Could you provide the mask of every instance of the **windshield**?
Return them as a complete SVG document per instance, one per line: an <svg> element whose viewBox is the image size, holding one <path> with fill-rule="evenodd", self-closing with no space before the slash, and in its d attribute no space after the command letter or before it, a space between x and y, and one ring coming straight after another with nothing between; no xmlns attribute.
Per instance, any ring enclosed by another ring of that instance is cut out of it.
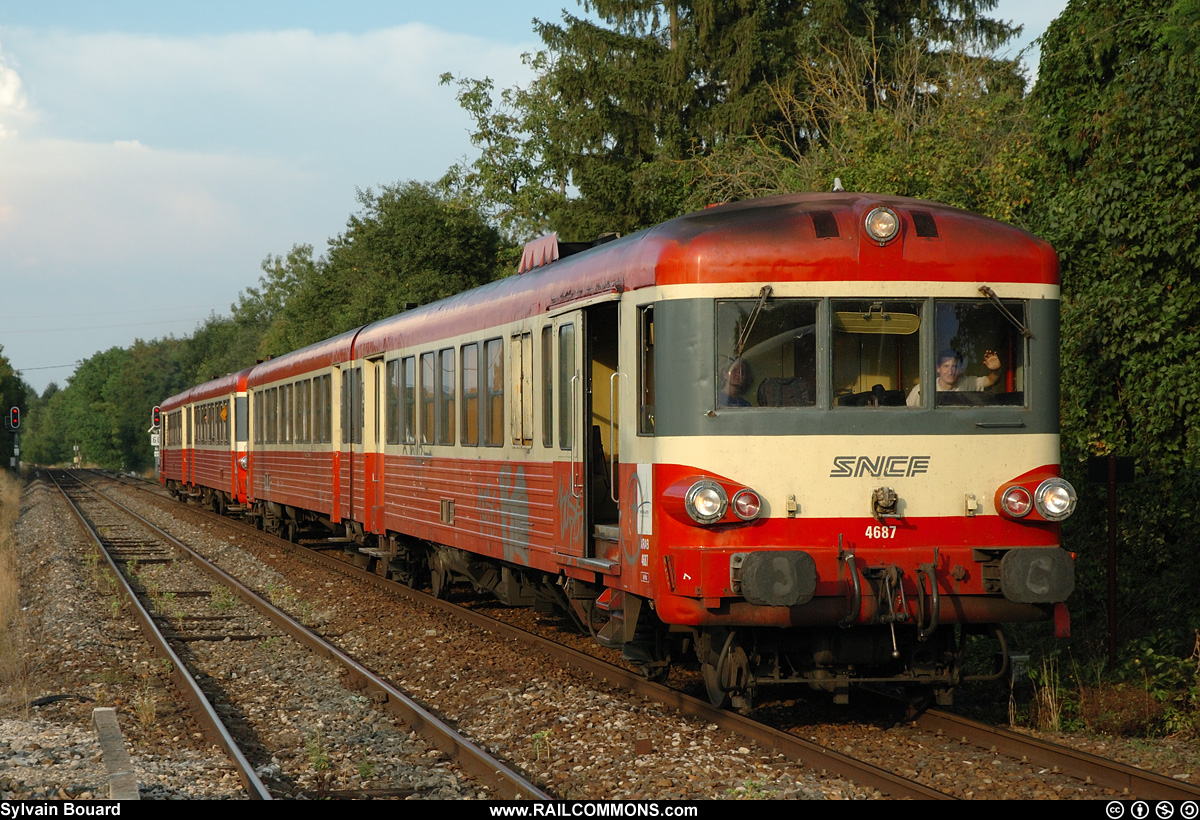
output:
<svg viewBox="0 0 1200 820"><path fill-rule="evenodd" d="M814 300L783 299L765 303L750 299L717 302L717 345L716 382L718 407L764 407L811 406L815 404L816 350L814 333L818 303Z"/></svg>
<svg viewBox="0 0 1200 820"><path fill-rule="evenodd" d="M820 299L758 298L716 301L715 407L720 408L815 407L819 396L827 395L832 408L908 408L1000 405L1025 406L1026 342L1019 324L1027 322L1027 303L1010 299L1002 302L1010 317L986 299L911 299L831 298L822 314ZM818 351L829 363L825 386L818 383ZM922 396L922 383L934 382L936 401Z"/></svg>

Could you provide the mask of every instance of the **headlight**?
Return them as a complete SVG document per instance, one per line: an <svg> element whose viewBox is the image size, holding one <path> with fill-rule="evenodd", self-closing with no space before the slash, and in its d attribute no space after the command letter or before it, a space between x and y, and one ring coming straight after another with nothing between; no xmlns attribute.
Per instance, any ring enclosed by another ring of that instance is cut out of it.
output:
<svg viewBox="0 0 1200 820"><path fill-rule="evenodd" d="M751 489L742 489L735 494L732 500L732 506L735 514L742 520L751 520L757 518L761 511L761 498Z"/></svg>
<svg viewBox="0 0 1200 820"><path fill-rule="evenodd" d="M697 522L703 524L710 524L723 518L728 508L728 498L723 488L717 483L711 480L705 479L698 481L689 488L685 496L685 507L690 517Z"/></svg>
<svg viewBox="0 0 1200 820"><path fill-rule="evenodd" d="M1018 518L1023 517L1029 513L1033 505L1033 500L1028 490L1021 486L1014 486L1006 490L1003 494L1001 501L1004 512L1013 517Z"/></svg>
<svg viewBox="0 0 1200 820"><path fill-rule="evenodd" d="M237 462L238 464L243 470L248 469L248 455L242 455Z"/></svg>
<svg viewBox="0 0 1200 820"><path fill-rule="evenodd" d="M881 206L870 211L865 220L865 226L868 233L875 241L882 245L894 238L897 234L899 229L899 220L897 214L889 208Z"/></svg>
<svg viewBox="0 0 1200 820"><path fill-rule="evenodd" d="M1038 511L1045 519L1053 521L1061 521L1073 513L1077 502L1076 492L1070 483L1061 478L1052 478L1044 481L1039 485L1034 495L1034 500Z"/></svg>

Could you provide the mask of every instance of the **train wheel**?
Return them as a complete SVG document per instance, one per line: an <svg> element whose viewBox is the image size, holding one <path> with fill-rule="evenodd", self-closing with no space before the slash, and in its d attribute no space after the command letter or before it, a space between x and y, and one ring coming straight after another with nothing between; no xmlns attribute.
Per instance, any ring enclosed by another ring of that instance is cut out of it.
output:
<svg viewBox="0 0 1200 820"><path fill-rule="evenodd" d="M714 707L723 708L729 703L729 692L722 686L718 669L720 654L728 636L725 629L702 630L696 641L696 653L701 665L702 676L709 701Z"/></svg>
<svg viewBox="0 0 1200 820"><path fill-rule="evenodd" d="M288 519L286 523L281 528L283 531L283 537L291 543L298 543L299 539L299 523L294 519Z"/></svg>
<svg viewBox="0 0 1200 820"><path fill-rule="evenodd" d="M716 667L707 663L702 663L701 669L707 695L712 705L718 708L724 708L729 703L729 693L721 688Z"/></svg>

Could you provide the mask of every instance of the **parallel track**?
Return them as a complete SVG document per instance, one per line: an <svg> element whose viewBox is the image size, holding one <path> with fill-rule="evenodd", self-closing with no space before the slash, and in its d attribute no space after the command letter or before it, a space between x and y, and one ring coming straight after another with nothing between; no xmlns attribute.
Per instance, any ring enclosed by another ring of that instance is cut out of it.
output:
<svg viewBox="0 0 1200 820"><path fill-rule="evenodd" d="M98 490L74 478L90 495L101 499L124 516L134 519L168 545L271 621L274 626L309 649L343 667L351 679L365 688L376 702L502 797L545 800L549 796L517 772L464 737L392 685L255 593L232 576L205 559L185 544ZM269 794L197 685L135 594L126 584L127 593L134 604L144 632L160 654L170 659L173 669L178 670L183 680L182 689L196 694L189 696L203 715L204 725L229 753L249 791L256 797L271 799ZM102 543L104 539L89 523L64 488L55 481L66 497L77 517L104 551L110 567L124 584L124 577Z"/></svg>

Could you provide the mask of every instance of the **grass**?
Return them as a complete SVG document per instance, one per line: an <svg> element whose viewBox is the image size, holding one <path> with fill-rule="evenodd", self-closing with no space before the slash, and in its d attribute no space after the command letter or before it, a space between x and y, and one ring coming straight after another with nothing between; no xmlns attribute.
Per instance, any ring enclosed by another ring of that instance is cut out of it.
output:
<svg viewBox="0 0 1200 820"><path fill-rule="evenodd" d="M0 702L11 704L28 702L26 670L24 655L28 637L28 628L21 606L19 565L14 533L14 527L19 516L21 496L20 486L16 478L6 471L0 471Z"/></svg>

